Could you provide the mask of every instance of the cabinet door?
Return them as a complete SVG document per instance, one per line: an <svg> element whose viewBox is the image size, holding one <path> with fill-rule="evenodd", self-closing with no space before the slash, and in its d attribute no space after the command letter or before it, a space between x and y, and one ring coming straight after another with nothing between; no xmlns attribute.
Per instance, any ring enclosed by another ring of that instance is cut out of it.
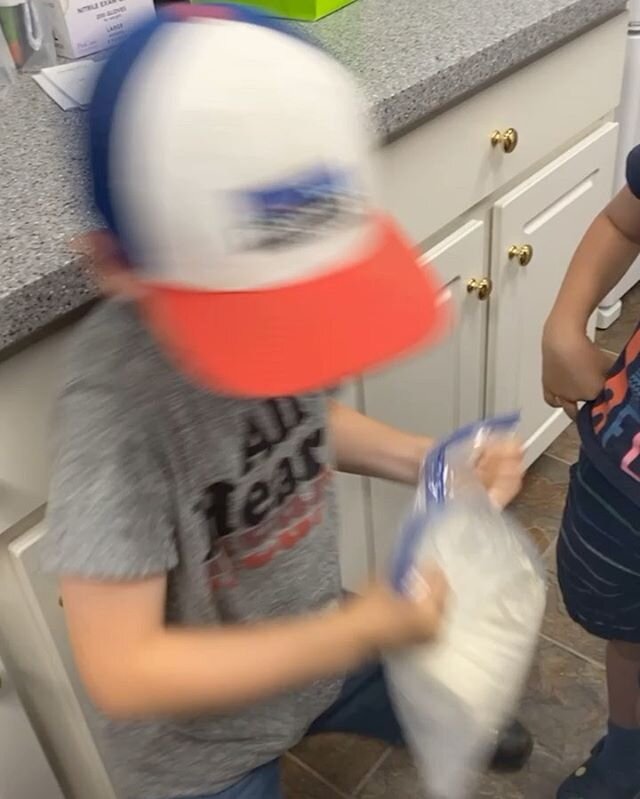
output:
<svg viewBox="0 0 640 799"><path fill-rule="evenodd" d="M9 606L7 616L3 620L3 635L6 647L16 665L16 681L20 680L21 695L36 719L42 742L50 756L68 799L116 799L81 706L86 700L74 666L67 638L63 611L60 605L57 581L40 570L40 550L45 527L43 522L10 543L4 555L8 557L9 569L3 573L3 598Z"/></svg>
<svg viewBox="0 0 640 799"><path fill-rule="evenodd" d="M469 281L482 279L486 275L484 223L474 219L428 252L425 257L439 273L453 302L456 316L455 325L446 340L434 349L428 349L364 380L364 409L368 415L409 431L436 437L445 435L460 425L483 416L486 316L488 303L479 299L478 294L468 291ZM371 499L371 523L373 535L375 568L380 571L385 568L400 524L407 511L413 493L413 489L373 479L370 483Z"/></svg>
<svg viewBox="0 0 640 799"><path fill-rule="evenodd" d="M338 502L340 514L340 556L343 587L347 590L353 592L364 587L370 574L372 563L369 526L367 517L366 480L358 475L336 474ZM340 402L362 411L362 384L358 381L350 383L342 388L337 398Z"/></svg>
<svg viewBox="0 0 640 799"><path fill-rule="evenodd" d="M63 795L47 762L39 743L19 700L16 692L0 661L0 799L63 799Z"/></svg>
<svg viewBox="0 0 640 799"><path fill-rule="evenodd" d="M49 456L53 405L60 386L67 335L66 330L48 336L0 363L0 534L46 503L49 480Z"/></svg>
<svg viewBox="0 0 640 799"><path fill-rule="evenodd" d="M557 294L573 252L590 223L611 197L617 134L617 125L609 122L497 202L494 211L491 266L494 290L491 306L488 393L487 407L490 413L519 409L522 413L522 433L527 445L527 459L530 464L543 452L569 422L562 411L551 409L544 403L541 386L541 337L543 325ZM523 251L521 264L514 246L532 248Z"/></svg>

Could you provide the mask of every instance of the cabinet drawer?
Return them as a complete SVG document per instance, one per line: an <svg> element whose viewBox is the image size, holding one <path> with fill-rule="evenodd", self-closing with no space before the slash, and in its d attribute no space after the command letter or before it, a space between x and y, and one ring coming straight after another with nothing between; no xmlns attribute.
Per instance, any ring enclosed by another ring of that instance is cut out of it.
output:
<svg viewBox="0 0 640 799"><path fill-rule="evenodd" d="M626 15L621 15L524 68L383 148L380 155L383 199L386 206L393 211L415 241L422 241L468 209L544 159L611 112L618 105L625 49ZM491 144L492 131L517 129L518 143L514 151L508 154Z"/></svg>
<svg viewBox="0 0 640 799"><path fill-rule="evenodd" d="M50 443L52 411L61 380L64 344L67 334L62 332L50 336L0 363L0 494L0 534L46 501L50 469Z"/></svg>

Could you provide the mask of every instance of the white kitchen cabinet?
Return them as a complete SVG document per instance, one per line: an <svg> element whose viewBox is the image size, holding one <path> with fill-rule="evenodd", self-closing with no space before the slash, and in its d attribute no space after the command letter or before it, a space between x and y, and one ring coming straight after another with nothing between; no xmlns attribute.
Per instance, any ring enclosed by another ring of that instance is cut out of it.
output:
<svg viewBox="0 0 640 799"><path fill-rule="evenodd" d="M439 272L453 306L455 323L446 340L434 349L428 349L364 380L364 409L367 414L403 429L435 437L444 435L460 425L482 416L484 399L485 347L488 289L479 290L483 280L487 280L485 249L485 224L480 219L470 221L427 252L425 259ZM370 485L372 535L375 554L375 569L380 570L385 567L400 523L407 510L412 494L410 489L380 480L372 480Z"/></svg>
<svg viewBox="0 0 640 799"><path fill-rule="evenodd" d="M62 791L53 774L9 676L0 660L0 799L63 799Z"/></svg>
<svg viewBox="0 0 640 799"><path fill-rule="evenodd" d="M66 330L51 335L7 359L0 362L0 534L41 506L46 500L49 478L50 436L54 399L59 387L59 380L63 367Z"/></svg>
<svg viewBox="0 0 640 799"><path fill-rule="evenodd" d="M41 735L41 740L60 779L66 799L115 799L115 795L82 708L84 695L71 657L56 579L43 574L39 568L41 544L46 525L42 522L14 540L0 552L0 582L2 586L0 626L10 645L12 672L20 683L22 699L30 711Z"/></svg>
<svg viewBox="0 0 640 799"><path fill-rule="evenodd" d="M617 107L620 97L625 52L626 16L619 15L490 86L469 99L391 142L381 152L382 192L383 200L416 242L422 242L476 205L501 192L513 182L565 150ZM505 154L502 146L492 146L492 133L514 129L518 135L517 147Z"/></svg>
<svg viewBox="0 0 640 799"><path fill-rule="evenodd" d="M8 675L0 660L0 799L63 799L62 792L47 761Z"/></svg>
<svg viewBox="0 0 640 799"><path fill-rule="evenodd" d="M561 410L551 409L544 403L541 386L541 338L543 325L557 294L571 257L590 222L605 205L611 196L617 127L614 123L607 123L495 203L493 217L491 271L494 287L489 325L490 343L488 370L488 414L522 409L522 435L527 444L527 459L530 464L547 448L569 422Z"/></svg>
<svg viewBox="0 0 640 799"><path fill-rule="evenodd" d="M58 581L54 576L43 573L40 567L42 540L46 530L46 524L44 521L10 543L8 550L17 583L33 613L34 617L45 624L57 654L61 659L77 694L83 699L82 691L67 636L65 619L59 589Z"/></svg>

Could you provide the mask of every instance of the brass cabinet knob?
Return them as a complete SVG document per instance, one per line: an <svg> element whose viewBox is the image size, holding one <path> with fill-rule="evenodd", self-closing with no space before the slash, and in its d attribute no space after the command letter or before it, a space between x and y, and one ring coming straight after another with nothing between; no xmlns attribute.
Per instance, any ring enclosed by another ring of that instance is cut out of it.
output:
<svg viewBox="0 0 640 799"><path fill-rule="evenodd" d="M473 278L467 282L467 292L470 294L475 293L478 299L482 301L486 300L491 295L493 288L493 282L488 278L477 279Z"/></svg>
<svg viewBox="0 0 640 799"><path fill-rule="evenodd" d="M504 131L494 130L491 136L491 143L494 148L500 146L501 146L504 152L508 154L513 152L517 147L519 139L518 132L513 128L509 128Z"/></svg>
<svg viewBox="0 0 640 799"><path fill-rule="evenodd" d="M522 245L514 245L509 248L508 253L509 260L517 260L522 267L527 266L531 261L533 257L533 247L527 243Z"/></svg>

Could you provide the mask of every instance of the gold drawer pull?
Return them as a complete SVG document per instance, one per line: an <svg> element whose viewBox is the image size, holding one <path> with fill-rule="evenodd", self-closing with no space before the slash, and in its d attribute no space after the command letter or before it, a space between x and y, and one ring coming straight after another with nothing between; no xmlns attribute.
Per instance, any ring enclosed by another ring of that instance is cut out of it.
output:
<svg viewBox="0 0 640 799"><path fill-rule="evenodd" d="M508 256L510 260L517 260L520 265L524 267L530 263L533 257L533 247L527 243L522 245L512 245L508 251Z"/></svg>
<svg viewBox="0 0 640 799"><path fill-rule="evenodd" d="M59 596L58 599L58 604L62 609L64 606L64 604L62 596Z"/></svg>
<svg viewBox="0 0 640 799"><path fill-rule="evenodd" d="M503 132L495 129L491 135L491 143L494 148L500 146L506 154L512 153L516 148L518 144L519 138L517 130L513 128L508 128Z"/></svg>
<svg viewBox="0 0 640 799"><path fill-rule="evenodd" d="M472 278L467 284L467 290L468 294L475 293L478 300L483 301L487 299L491 295L493 288L493 284L491 280L487 278L480 279Z"/></svg>

